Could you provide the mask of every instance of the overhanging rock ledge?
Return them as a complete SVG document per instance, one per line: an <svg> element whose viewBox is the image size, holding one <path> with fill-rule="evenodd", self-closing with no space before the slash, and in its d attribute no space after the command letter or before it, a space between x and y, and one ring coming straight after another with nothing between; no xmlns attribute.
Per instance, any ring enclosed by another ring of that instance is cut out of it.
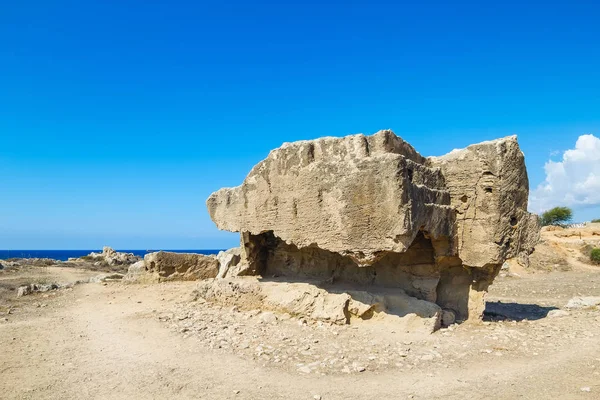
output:
<svg viewBox="0 0 600 400"><path fill-rule="evenodd" d="M351 297L356 290L380 298L395 292L438 305L440 322L443 311L459 320L480 319L484 309L484 295L506 258L532 251L539 235L537 218L527 212L528 180L523 155L514 136L476 144L440 157L423 157L413 147L389 130L384 130L370 136L360 134L339 138L330 137L284 144L253 168L240 187L220 189L208 198L207 205L211 218L220 229L241 233L241 270L245 274L280 280L314 284L331 293L349 293ZM405 306L398 313L390 302L380 301L370 305L372 313L362 313L370 318L375 314L393 313L401 317L411 313Z"/></svg>

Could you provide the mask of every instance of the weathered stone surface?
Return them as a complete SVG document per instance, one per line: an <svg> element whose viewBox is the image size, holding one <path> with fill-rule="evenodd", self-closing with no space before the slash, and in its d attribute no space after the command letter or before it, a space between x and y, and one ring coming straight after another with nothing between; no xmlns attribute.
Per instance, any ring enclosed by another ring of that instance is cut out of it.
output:
<svg viewBox="0 0 600 400"><path fill-rule="evenodd" d="M129 267L123 279L125 281L136 282L140 282L149 281L149 282L157 280L154 276L149 273L143 259L129 266Z"/></svg>
<svg viewBox="0 0 600 400"><path fill-rule="evenodd" d="M473 145L461 150L455 150L443 157L429 157L428 164L432 167L439 167L444 177L446 190L450 193L451 205L455 212L455 231L453 237L458 255L464 264L471 267L483 267L487 265L501 265L504 260L523 250L531 251L539 238L539 227L536 216L527 212L529 184L523 155L519 147L515 136L505 138Z"/></svg>
<svg viewBox="0 0 600 400"><path fill-rule="evenodd" d="M154 253L146 254L143 261L138 262L130 266L124 280L132 282L157 282L177 280L200 280L204 279L215 278L219 271L219 261L213 256L207 256L199 254L187 253L176 253L159 251Z"/></svg>
<svg viewBox="0 0 600 400"><path fill-rule="evenodd" d="M407 330L431 333L440 326L442 309L436 304L410 296L400 289L394 290L372 287L373 291L359 290L350 288L327 288L319 287L312 282L287 282L280 280L259 281L254 277L242 277L235 279L224 279L206 280L199 283L193 297L245 310L260 309L281 312L336 324L348 324L354 319L368 320L373 319L390 321L404 326Z"/></svg>
<svg viewBox="0 0 600 400"><path fill-rule="evenodd" d="M272 151L267 159L255 166L241 186L233 189L222 189L210 197L207 202L210 215L220 229L248 232L255 235L267 231L274 231L277 237L300 248L312 246L351 257L361 264L369 265L376 261L380 252L403 252L409 247L421 227L438 235L446 234L452 229L450 196L443 188L443 178L439 169L426 167L426 158L419 155L412 147L389 131L382 131L373 136L355 135L344 138L328 138L284 144L281 148Z"/></svg>
<svg viewBox="0 0 600 400"><path fill-rule="evenodd" d="M224 251L218 252L217 259L219 263L219 271L217 277L222 278L234 276L237 276L241 274L240 268L237 268L240 263L241 259L241 250L238 246L238 248L234 248Z"/></svg>
<svg viewBox="0 0 600 400"><path fill-rule="evenodd" d="M436 306L438 310L435 318L439 320L442 308L454 314L457 321L480 318L483 312L485 293L507 257L530 253L539 236L538 219L527 212L528 182L523 155L514 136L487 142L452 151L446 156L425 158L391 131L381 131L372 136L354 135L342 138L326 138L285 144L254 167L240 187L220 189L209 197L207 205L211 218L220 229L240 232L242 244L240 265L245 265L247 274L282 277L289 280L322 283L334 294L340 285L370 292L387 289ZM356 302L350 307L363 315L370 308Z"/></svg>

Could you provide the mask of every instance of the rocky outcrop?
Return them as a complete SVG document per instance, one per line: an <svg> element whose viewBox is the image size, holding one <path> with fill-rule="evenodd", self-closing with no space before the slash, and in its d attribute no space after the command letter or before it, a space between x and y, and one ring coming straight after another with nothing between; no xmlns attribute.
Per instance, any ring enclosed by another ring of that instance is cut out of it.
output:
<svg viewBox="0 0 600 400"><path fill-rule="evenodd" d="M247 232L254 235L272 230L278 238L299 248L312 246L351 258L360 265L371 265L385 252L405 252L417 235L420 226L438 236L451 231L450 219L452 212L449 193L443 189L443 178L439 169L427 168L425 159L406 143L388 130L370 137L355 135L340 139L329 138L285 144L280 148L271 152L268 158L254 167L241 187L230 189L223 189L211 196L207 203L211 217L220 229Z"/></svg>
<svg viewBox="0 0 600 400"><path fill-rule="evenodd" d="M136 256L132 253L126 253L118 252L110 247L106 246L103 249L102 253L98 253L92 252L88 256L82 257L82 260L89 261L96 261L103 262L110 266L126 265L130 265L135 263L141 259L141 257Z"/></svg>
<svg viewBox="0 0 600 400"><path fill-rule="evenodd" d="M215 278L219 271L219 261L213 256L207 256L199 254L187 253L159 252L146 254L143 260L136 263L130 266L124 279L127 281L144 282L158 282L178 280L199 280L211 278Z"/></svg>
<svg viewBox="0 0 600 400"><path fill-rule="evenodd" d="M437 307L439 316L446 310L446 320L478 319L483 314L485 293L506 258L531 251L538 238L537 218L527 212L528 182L523 155L514 136L470 146L441 157L424 157L391 131L381 131L371 136L355 135L342 138L326 138L285 144L254 167L240 187L221 189L206 200L210 216L220 229L240 232L242 244L240 265L246 266L246 273L328 286L328 292L344 286L345 294L352 290L393 290Z"/></svg>

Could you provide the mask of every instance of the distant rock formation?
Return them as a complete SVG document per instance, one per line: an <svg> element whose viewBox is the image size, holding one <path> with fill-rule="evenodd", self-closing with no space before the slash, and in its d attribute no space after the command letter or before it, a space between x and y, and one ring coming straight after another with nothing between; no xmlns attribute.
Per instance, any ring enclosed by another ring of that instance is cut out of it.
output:
<svg viewBox="0 0 600 400"><path fill-rule="evenodd" d="M206 202L210 216L220 229L241 233L241 259L236 268L245 274L316 284L330 292L351 294L355 289L379 299L384 291L389 298L390 290L427 302L436 310L438 325L445 310L445 321L479 319L484 311L484 295L506 259L532 250L539 237L537 217L526 212L529 186L523 155L514 136L473 145L440 157L423 157L412 147L388 129L369 136L360 134L339 138L330 137L284 144L253 168L241 186L222 189L212 194ZM389 312L393 306L375 302L369 306L377 313ZM403 306L402 315L410 314L410 310ZM351 302L346 301L346 312Z"/></svg>
<svg viewBox="0 0 600 400"><path fill-rule="evenodd" d="M136 256L132 253L127 253L117 252L110 247L106 246L103 249L102 253L97 253L93 252L86 256L79 259L70 259L70 261L84 260L87 261L97 261L104 262L110 266L123 265L129 265L141 260L141 257Z"/></svg>

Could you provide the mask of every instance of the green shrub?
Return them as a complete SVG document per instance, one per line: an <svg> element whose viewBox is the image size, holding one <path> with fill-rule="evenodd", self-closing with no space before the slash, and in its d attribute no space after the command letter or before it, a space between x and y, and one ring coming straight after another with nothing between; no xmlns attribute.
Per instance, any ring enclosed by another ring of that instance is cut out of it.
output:
<svg viewBox="0 0 600 400"><path fill-rule="evenodd" d="M543 213L540 218L542 226L553 225L561 225L571 221L572 217L572 210L567 207L556 207Z"/></svg>
<svg viewBox="0 0 600 400"><path fill-rule="evenodd" d="M591 261L597 264L600 264L600 248L596 248L591 250L590 257Z"/></svg>
<svg viewBox="0 0 600 400"><path fill-rule="evenodd" d="M595 223L600 223L600 219L594 219L590 222Z"/></svg>

